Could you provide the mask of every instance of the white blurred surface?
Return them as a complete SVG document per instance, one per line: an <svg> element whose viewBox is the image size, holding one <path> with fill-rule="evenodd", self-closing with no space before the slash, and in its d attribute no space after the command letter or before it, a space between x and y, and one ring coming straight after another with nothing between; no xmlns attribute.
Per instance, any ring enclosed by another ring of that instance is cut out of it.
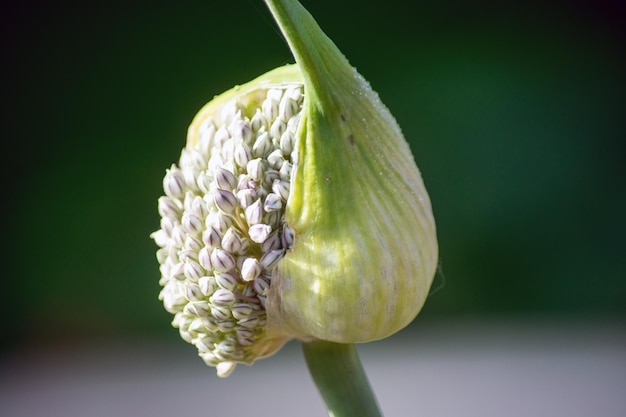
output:
<svg viewBox="0 0 626 417"><path fill-rule="evenodd" d="M522 321L418 322L412 329L382 341L360 346L361 357L385 416L466 417L538 417L545 416L584 417L626 417L626 327L618 321L559 321L538 319ZM251 367L240 365L228 379L220 379L182 341L172 344L154 340L134 343L74 346L26 351L0 359L0 416L5 417L255 416L325 416L326 410L308 374L297 343L291 343L275 356L258 362Z"/></svg>

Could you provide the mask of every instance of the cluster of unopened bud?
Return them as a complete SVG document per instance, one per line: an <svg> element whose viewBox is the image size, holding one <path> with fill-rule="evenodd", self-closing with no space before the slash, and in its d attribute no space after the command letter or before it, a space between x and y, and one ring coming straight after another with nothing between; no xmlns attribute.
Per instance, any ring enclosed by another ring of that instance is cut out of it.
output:
<svg viewBox="0 0 626 417"><path fill-rule="evenodd" d="M285 207L289 197L291 176L295 157L295 138L302 108L303 92L301 83L264 90L265 96L256 103L243 105L236 97L223 105L219 112L201 121L196 142L183 149L178 166L174 165L167 171L163 183L165 195L159 199L158 207L161 218L161 229L151 235L160 248L156 254L160 265L162 291L159 296L167 310L174 315L173 325L178 328L183 339L196 346L202 359L209 365L217 367L219 376L227 376L238 362L251 363L257 358L272 353L276 347L264 340L266 320L265 304L273 268L294 243L294 232L285 222Z"/></svg>

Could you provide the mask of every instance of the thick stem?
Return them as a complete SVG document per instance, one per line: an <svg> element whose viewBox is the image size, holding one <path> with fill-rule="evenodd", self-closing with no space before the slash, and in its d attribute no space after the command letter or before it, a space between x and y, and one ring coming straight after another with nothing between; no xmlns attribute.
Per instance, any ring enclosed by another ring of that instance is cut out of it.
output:
<svg viewBox="0 0 626 417"><path fill-rule="evenodd" d="M264 0L283 35L296 61L302 72L307 92L305 96L312 95L323 97L323 101L331 101L336 92L328 89L331 85L327 77L345 77L349 80L354 78L354 70L345 57L330 38L326 36L313 17L297 0ZM321 100L311 100L310 103L316 103Z"/></svg>
<svg viewBox="0 0 626 417"><path fill-rule="evenodd" d="M329 416L334 417L382 417L381 413L374 395L360 361L354 344L341 344L318 340L302 343L304 354L308 368L317 387L328 408Z"/></svg>

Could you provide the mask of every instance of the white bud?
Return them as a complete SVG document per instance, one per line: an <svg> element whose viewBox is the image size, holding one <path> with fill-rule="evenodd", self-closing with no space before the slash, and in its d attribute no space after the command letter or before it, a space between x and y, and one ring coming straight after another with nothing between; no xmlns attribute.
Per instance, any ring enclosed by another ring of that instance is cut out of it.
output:
<svg viewBox="0 0 626 417"><path fill-rule="evenodd" d="M267 270L271 270L284 256L284 250L273 250L264 254L259 261L263 267Z"/></svg>
<svg viewBox="0 0 626 417"><path fill-rule="evenodd" d="M190 211L192 214L202 219L206 217L208 213L206 202L199 196L194 196L192 200L191 199Z"/></svg>
<svg viewBox="0 0 626 417"><path fill-rule="evenodd" d="M248 232L251 240L257 243L263 243L267 239L270 234L272 230L271 226L264 224L255 224L250 227Z"/></svg>
<svg viewBox="0 0 626 417"><path fill-rule="evenodd" d="M237 197L239 201L240 206L244 208L246 208L253 203L257 196L255 191L251 189L245 189L237 191Z"/></svg>
<svg viewBox="0 0 626 417"><path fill-rule="evenodd" d="M258 181L263 178L265 169L264 164L262 159L258 158L256 159L250 160L246 166L247 173L252 179Z"/></svg>
<svg viewBox="0 0 626 417"><path fill-rule="evenodd" d="M207 163L202 154L195 149L189 148L184 148L181 153L180 162L180 167L183 169L191 168L195 169L199 171L206 169Z"/></svg>
<svg viewBox="0 0 626 417"><path fill-rule="evenodd" d="M272 149L272 142L270 137L267 132L261 132L257 137L252 148L252 154L254 158L264 158Z"/></svg>
<svg viewBox="0 0 626 417"><path fill-rule="evenodd" d="M217 322L218 327L219 331L223 332L224 333L228 333L232 331L235 327L236 326L236 322L229 320L230 316L230 314L229 314L227 318L225 319L218 319ZM230 313L230 309L229 311L228 309L223 307L219 307L220 309L224 309L226 313Z"/></svg>
<svg viewBox="0 0 626 417"><path fill-rule="evenodd" d="M215 212L208 215L205 223L207 227L211 227L215 229L220 235L226 232L226 231L232 224L232 219L223 213L221 212Z"/></svg>
<svg viewBox="0 0 626 417"><path fill-rule="evenodd" d="M293 246L295 237L294 231L289 226L285 224L283 230L281 241L282 246L286 248L290 248Z"/></svg>
<svg viewBox="0 0 626 417"><path fill-rule="evenodd" d="M275 120L278 115L278 110L279 104L277 100L268 97L262 104L262 108L263 114L267 120ZM269 97L269 92L268 95Z"/></svg>
<svg viewBox="0 0 626 417"><path fill-rule="evenodd" d="M198 217L194 215L189 213L185 213L182 218L182 224L184 231L190 234L198 234L203 230L204 226L203 221Z"/></svg>
<svg viewBox="0 0 626 417"><path fill-rule="evenodd" d="M252 311L252 307L249 304L245 303L235 303L231 308L231 313L235 319L240 320L246 318L250 315Z"/></svg>
<svg viewBox="0 0 626 417"><path fill-rule="evenodd" d="M274 180L272 187L273 192L279 195L285 202L288 198L290 190L290 186L289 182L282 180L277 179L279 180Z"/></svg>
<svg viewBox="0 0 626 417"><path fill-rule="evenodd" d="M254 333L254 331L255 330L244 327L239 326L236 330L236 336L238 339L241 338L249 338L253 337ZM240 319L237 320L240 320L244 319L248 317L248 315L245 316ZM233 317L238 318L234 316L233 314Z"/></svg>
<svg viewBox="0 0 626 417"><path fill-rule="evenodd" d="M211 257L211 248L207 247L204 247L199 251L198 256L198 261L201 266L207 270L212 270L213 268Z"/></svg>
<svg viewBox="0 0 626 417"><path fill-rule="evenodd" d="M202 240L209 248L213 248L221 244L221 236L219 232L212 226L205 229L202 235Z"/></svg>
<svg viewBox="0 0 626 417"><path fill-rule="evenodd" d="M246 167L248 163L252 157L252 152L249 146L245 143L241 143L236 146L234 150L234 159L238 166L242 167Z"/></svg>
<svg viewBox="0 0 626 417"><path fill-rule="evenodd" d="M198 281L198 286L200 290L204 296L210 296L217 288L217 283L216 285L215 277L209 276L202 276Z"/></svg>
<svg viewBox="0 0 626 417"><path fill-rule="evenodd" d="M266 293L270 286L270 281L266 278L261 276L256 278L253 283L253 287L256 293L262 295L266 294Z"/></svg>
<svg viewBox="0 0 626 417"><path fill-rule="evenodd" d="M214 196L214 200L215 204L221 211L225 213L230 214L234 212L237 206L238 201L234 194L230 191L221 189L217 189Z"/></svg>
<svg viewBox="0 0 626 417"><path fill-rule="evenodd" d="M257 185L256 181L249 176L249 175L244 174L239 177L237 186L237 190L244 190L248 189L251 190L255 190Z"/></svg>
<svg viewBox="0 0 626 417"><path fill-rule="evenodd" d="M178 285L176 285L176 281L172 281L167 284L159 294L159 299L163 301L166 310L173 314L182 312L184 308L188 301L187 301L182 293L178 289Z"/></svg>
<svg viewBox="0 0 626 417"><path fill-rule="evenodd" d="M278 117L272 124L269 132L272 138L279 140L282 135L285 131L287 127L286 123Z"/></svg>
<svg viewBox="0 0 626 417"><path fill-rule="evenodd" d="M180 260L184 262L188 259L195 261L197 261L197 259L198 253L193 250L189 249L183 249L178 252L178 256Z"/></svg>
<svg viewBox="0 0 626 417"><path fill-rule="evenodd" d="M280 168L279 173L279 177L281 180L290 181L292 173L292 165L289 161L285 161Z"/></svg>
<svg viewBox="0 0 626 417"><path fill-rule="evenodd" d="M280 179L280 175L278 171L272 168L266 170L264 177L264 184L271 188L274 182Z"/></svg>
<svg viewBox="0 0 626 417"><path fill-rule="evenodd" d="M212 194L214 189L214 185L211 178L212 177L205 173L200 173L196 181L199 189L201 190L204 195Z"/></svg>
<svg viewBox="0 0 626 417"><path fill-rule="evenodd" d="M186 296L187 300L192 301L198 301L202 300L203 296L202 292L199 286L200 285L190 284L186 286Z"/></svg>
<svg viewBox="0 0 626 417"><path fill-rule="evenodd" d="M190 333L182 329L180 329L179 332L180 335L183 340L189 343L193 343L193 338Z"/></svg>
<svg viewBox="0 0 626 417"><path fill-rule="evenodd" d="M282 167L282 165L285 161L282 150L278 149L276 149L268 155L267 160L270 166L271 167L278 170Z"/></svg>
<svg viewBox="0 0 626 417"><path fill-rule="evenodd" d="M206 171L212 178L212 173L216 172L217 169L225 164L225 161L228 161L229 159L223 157L224 149L222 149L222 152L214 152L212 153L208 163L208 167ZM231 144L232 146L232 141L227 141L226 144Z"/></svg>
<svg viewBox="0 0 626 417"><path fill-rule="evenodd" d="M184 247L192 251L196 254L196 258L197 257L197 253L202 249L203 245L203 244L200 240L195 237L191 235L187 235L187 236L184 243Z"/></svg>
<svg viewBox="0 0 626 417"><path fill-rule="evenodd" d="M212 316L207 316L209 317L204 317L202 318L203 324L207 330L208 329L210 332L214 332L218 331L218 322L216 318Z"/></svg>
<svg viewBox="0 0 626 417"><path fill-rule="evenodd" d="M242 119L240 118L234 120L231 124L231 129L233 139L237 144L242 142L247 144L251 141L252 133L252 129L249 123Z"/></svg>
<svg viewBox="0 0 626 417"><path fill-rule="evenodd" d="M281 249L282 249L281 241L280 236L278 231L276 231L272 233L262 242L262 251L264 252L268 252L272 250Z"/></svg>
<svg viewBox="0 0 626 417"><path fill-rule="evenodd" d="M267 120L260 110L260 109L257 108L254 115L251 120L251 127L254 132L260 131L262 129L266 128L268 124Z"/></svg>
<svg viewBox="0 0 626 417"><path fill-rule="evenodd" d="M163 181L163 187L165 192L168 197L175 199L182 199L184 195L184 186L185 182L181 171L173 164L170 169L166 171L166 174Z"/></svg>
<svg viewBox="0 0 626 417"><path fill-rule="evenodd" d="M178 262L171 268L170 273L170 279L183 280L187 279L186 278L184 272L185 268L185 264L182 262Z"/></svg>
<svg viewBox="0 0 626 417"><path fill-rule="evenodd" d="M237 324L242 327L249 329L254 329L259 323L259 318L255 316L250 316L245 318L238 321Z"/></svg>
<svg viewBox="0 0 626 417"><path fill-rule="evenodd" d="M234 370L236 366L236 362L227 361L225 362L221 362L216 365L217 375L220 377L226 377L230 375Z"/></svg>
<svg viewBox="0 0 626 417"><path fill-rule="evenodd" d="M163 231L169 236L171 236L174 227L177 222L177 220L176 219L172 219L168 217L163 217L160 222L160 226Z"/></svg>
<svg viewBox="0 0 626 417"><path fill-rule="evenodd" d="M231 318L231 314L230 309L226 306L213 305L211 309L211 312L214 317L218 320L218 326L221 325L221 322L227 321Z"/></svg>
<svg viewBox="0 0 626 417"><path fill-rule="evenodd" d="M255 225L261 222L263 214L263 210L261 200L257 199L258 200L248 206L245 210L245 215L248 225Z"/></svg>
<svg viewBox="0 0 626 417"><path fill-rule="evenodd" d="M264 210L268 212L277 211L281 210L283 206L282 200L280 196L274 193L269 193L266 197L264 204Z"/></svg>
<svg viewBox="0 0 626 417"><path fill-rule="evenodd" d="M220 167L215 174L215 179L217 186L217 188L226 190L233 189L237 183L237 180L235 176L231 171L224 168Z"/></svg>
<svg viewBox="0 0 626 417"><path fill-rule="evenodd" d="M207 272L200 265L200 264L189 258L184 262L184 274L186 278L192 281L196 282Z"/></svg>
<svg viewBox="0 0 626 417"><path fill-rule="evenodd" d="M234 227L230 227L227 231L222 238L221 244L223 249L231 253L235 253L239 251L242 245L241 237Z"/></svg>
<svg viewBox="0 0 626 417"><path fill-rule="evenodd" d="M190 190L195 192L199 190L199 186L197 182L200 172L197 168L193 167L187 167L181 170L184 178L185 187Z"/></svg>
<svg viewBox="0 0 626 417"><path fill-rule="evenodd" d="M192 338L197 338L200 334L205 332L204 320L205 319L200 317L196 317L191 323L188 330Z"/></svg>
<svg viewBox="0 0 626 417"><path fill-rule="evenodd" d="M298 105L297 101L285 94L281 100L279 106L279 113L278 115L279 119L286 123L298 110Z"/></svg>
<svg viewBox="0 0 626 417"><path fill-rule="evenodd" d="M173 219L179 219L182 213L182 208L178 200L165 196L161 196L158 201L158 211L161 216Z"/></svg>
<svg viewBox="0 0 626 417"><path fill-rule="evenodd" d="M224 306L231 306L236 300L235 296L232 292L228 290L223 288L218 288L213 294L210 298L211 303L215 305Z"/></svg>
<svg viewBox="0 0 626 417"><path fill-rule="evenodd" d="M250 246L250 242L248 238L242 237L241 240L241 245L238 251L237 252L238 255L245 255L249 252Z"/></svg>
<svg viewBox="0 0 626 417"><path fill-rule="evenodd" d="M219 272L225 272L231 270L235 265L235 261L232 255L224 250L219 248L214 248L211 254L211 262L215 270Z"/></svg>
<svg viewBox="0 0 626 417"><path fill-rule="evenodd" d="M168 235L163 229L157 231L152 233L150 236L155 242L158 246L163 247L164 247L170 242L170 238Z"/></svg>
<svg viewBox="0 0 626 417"><path fill-rule="evenodd" d="M186 233L182 225L178 224L173 227L173 228L170 235L171 239L171 242L175 247L180 248L184 245L184 241L186 237Z"/></svg>
<svg viewBox="0 0 626 417"><path fill-rule="evenodd" d="M221 288L228 290L232 292L236 291L238 283L237 277L231 273L226 272L224 273L220 273L215 275L215 281L217 285Z"/></svg>
<svg viewBox="0 0 626 417"><path fill-rule="evenodd" d="M224 340L222 341L216 345L216 350L221 353L224 354L230 354L234 353L235 349L235 346L232 340Z"/></svg>
<svg viewBox="0 0 626 417"><path fill-rule="evenodd" d="M240 294L244 297L253 298L257 296L257 295L252 285L245 285L242 290Z"/></svg>
<svg viewBox="0 0 626 417"><path fill-rule="evenodd" d="M287 88L285 92L284 93L284 97L288 97L293 100L299 105L301 103L302 97L302 92L301 88L294 86ZM294 116L299 116L299 113L294 113Z"/></svg>
<svg viewBox="0 0 626 417"><path fill-rule="evenodd" d="M205 155L210 155L210 150L213 145L213 138L216 131L216 126L212 123L211 119L206 119L202 124L199 130L199 145L198 147L200 152Z"/></svg>
<svg viewBox="0 0 626 417"><path fill-rule="evenodd" d="M207 301L195 301L194 302L190 302L186 305L184 309L184 313L187 314L200 317L206 317L211 313L211 309Z"/></svg>
<svg viewBox="0 0 626 417"><path fill-rule="evenodd" d="M285 153L283 154L289 155L292 153L295 140L293 135L290 130L285 130L281 136L280 139L280 149Z"/></svg>
<svg viewBox="0 0 626 417"><path fill-rule="evenodd" d="M262 268L258 260L259 259L249 257L244 260L241 269L241 273L243 280L248 281L252 281L260 275L262 271Z"/></svg>
<svg viewBox="0 0 626 417"><path fill-rule="evenodd" d="M217 148L219 148L223 147L224 143L230 139L230 135L226 127L222 126L216 132L214 136L214 141Z"/></svg>

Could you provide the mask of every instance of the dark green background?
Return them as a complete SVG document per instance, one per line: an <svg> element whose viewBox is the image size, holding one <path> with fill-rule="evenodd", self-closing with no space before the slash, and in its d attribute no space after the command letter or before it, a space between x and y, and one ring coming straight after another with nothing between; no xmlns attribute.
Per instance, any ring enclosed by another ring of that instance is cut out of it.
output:
<svg viewBox="0 0 626 417"><path fill-rule="evenodd" d="M623 317L626 312L625 225L625 48L621 41L624 10L617 2L562 3L427 1L308 1L304 2L327 33L378 92L402 126L430 192L438 225L442 268L421 318L483 316ZM158 227L156 204L165 168L178 159L192 115L215 94L292 60L261 1L204 1L24 2L5 8L2 19L3 79L3 243L2 318L7 349L44 343L162 334L177 338L157 298L159 273L149 233Z"/></svg>

